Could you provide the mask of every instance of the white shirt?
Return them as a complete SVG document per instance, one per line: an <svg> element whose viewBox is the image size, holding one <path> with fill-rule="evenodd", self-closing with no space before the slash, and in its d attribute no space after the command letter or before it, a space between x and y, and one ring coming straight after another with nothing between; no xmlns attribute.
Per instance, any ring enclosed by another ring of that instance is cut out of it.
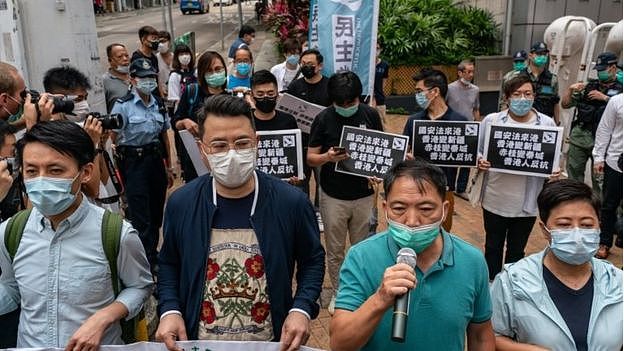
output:
<svg viewBox="0 0 624 351"><path fill-rule="evenodd" d="M594 146L592 153L594 158L594 162L605 162L611 168L622 173L622 171L618 166L618 160L623 152L623 95L621 93L610 98L597 128Z"/></svg>
<svg viewBox="0 0 624 351"><path fill-rule="evenodd" d="M166 93L168 89L167 84L172 67L167 64L164 60L159 51L157 54L156 52L156 57L158 61L158 65L159 69L158 76L159 85L160 85Z"/></svg>
<svg viewBox="0 0 624 351"><path fill-rule="evenodd" d="M288 88L288 85L291 83L299 69L299 65L298 64L295 70L291 70L286 67L286 61L276 65L271 68L270 72L276 77L278 86L278 92L282 91Z"/></svg>

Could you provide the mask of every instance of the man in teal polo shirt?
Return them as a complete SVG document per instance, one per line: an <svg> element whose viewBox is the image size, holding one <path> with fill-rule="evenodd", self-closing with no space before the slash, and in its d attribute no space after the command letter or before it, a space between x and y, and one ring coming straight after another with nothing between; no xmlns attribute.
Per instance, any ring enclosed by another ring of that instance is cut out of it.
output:
<svg viewBox="0 0 624 351"><path fill-rule="evenodd" d="M378 234L352 247L349 251L341 269L339 289L336 302L336 311L331 322L330 335L331 349L335 351L348 350L452 350L463 351L467 340L468 350L494 350L495 340L490 321L492 310L488 286L488 272L483 255L480 251L457 237L442 230L440 225L448 212L449 204L445 201L446 177L441 169L420 160L403 161L391 170L384 181L385 200L383 205L388 221L388 230ZM397 297L406 293L411 288L405 343L391 342L392 308ZM395 264L397 253L403 247L411 248L417 253L416 270L403 263Z"/></svg>

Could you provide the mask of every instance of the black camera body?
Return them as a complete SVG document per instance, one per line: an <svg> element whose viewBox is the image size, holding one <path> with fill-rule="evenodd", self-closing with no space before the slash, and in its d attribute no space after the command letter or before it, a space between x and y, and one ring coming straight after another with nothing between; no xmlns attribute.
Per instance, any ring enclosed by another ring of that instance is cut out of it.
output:
<svg viewBox="0 0 624 351"><path fill-rule="evenodd" d="M19 167L18 166L16 163L16 159L13 157L7 157L5 158L0 158L0 161L3 161L2 160L7 162L7 169L10 174L13 175L17 172Z"/></svg>
<svg viewBox="0 0 624 351"><path fill-rule="evenodd" d="M123 119L122 115L118 113L107 115L103 115L97 112L91 112L90 115L99 120L102 124L102 128L106 130L119 129L123 128Z"/></svg>
<svg viewBox="0 0 624 351"><path fill-rule="evenodd" d="M72 114L74 107L74 102L60 97L52 96L54 107L52 111L53 114L59 113ZM36 105L38 104L40 97L40 93L35 90L30 90L28 91L22 91L21 96L24 100L29 92L31 96L31 102Z"/></svg>

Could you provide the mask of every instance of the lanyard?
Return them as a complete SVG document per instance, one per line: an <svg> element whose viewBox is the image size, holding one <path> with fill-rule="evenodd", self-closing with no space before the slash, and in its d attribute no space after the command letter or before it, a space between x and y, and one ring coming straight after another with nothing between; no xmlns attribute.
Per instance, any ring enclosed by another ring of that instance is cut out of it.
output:
<svg viewBox="0 0 624 351"><path fill-rule="evenodd" d="M258 197L258 179L255 171L253 172L254 182L254 197L251 210L250 217L254 215ZM213 197L213 203L216 207L217 205L217 200L216 181L214 177L213 177L212 181Z"/></svg>

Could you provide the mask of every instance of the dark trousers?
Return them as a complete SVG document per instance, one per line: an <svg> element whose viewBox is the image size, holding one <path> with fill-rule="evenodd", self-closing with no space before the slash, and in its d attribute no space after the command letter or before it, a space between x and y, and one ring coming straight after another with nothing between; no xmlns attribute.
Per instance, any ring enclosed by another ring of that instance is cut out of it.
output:
<svg viewBox="0 0 624 351"><path fill-rule="evenodd" d="M603 244L610 248L613 243L613 235L616 233L617 209L622 200L623 184L623 174L611 168L605 162L604 169L604 173L602 193L603 198L600 216L601 224L600 244Z"/></svg>
<svg viewBox="0 0 624 351"><path fill-rule="evenodd" d="M457 176L456 189L456 193L464 193L466 190L469 178L470 172L470 168L462 167L463 168L459 168L459 171Z"/></svg>
<svg viewBox="0 0 624 351"><path fill-rule="evenodd" d="M137 231L144 247L148 261L153 268L157 261L157 247L159 239L159 231L162 224L164 206L167 188L167 174L161 154L154 152L148 152L142 155L135 155L131 152L125 152L120 162L120 170L125 186L125 193L128 206L126 217Z"/></svg>
<svg viewBox="0 0 624 351"><path fill-rule="evenodd" d="M174 133L174 138L176 149L177 156L180 163L182 173L182 177L186 183L191 181L198 177L198 175L187 151L186 150L177 130Z"/></svg>
<svg viewBox="0 0 624 351"><path fill-rule="evenodd" d="M447 190L453 192L455 191L455 186L456 182L455 181L457 177L458 168L456 167L441 167L445 174L447 179Z"/></svg>
<svg viewBox="0 0 624 351"><path fill-rule="evenodd" d="M303 163L303 167L305 179L300 182L298 186L304 193L310 197L310 181L313 172L315 181L315 198L313 202L315 209L318 210L319 206L319 198L320 172L320 168L315 167L315 168L310 167L305 160L307 153L307 147L305 147L303 151L304 162ZM311 202L313 200L310 198Z"/></svg>
<svg viewBox="0 0 624 351"><path fill-rule="evenodd" d="M503 217L483 209L483 220L486 233L485 246L485 257L489 272L489 279L493 280L497 274L501 271L503 260L503 251L506 241L505 263L512 263L524 258L524 250L536 219L536 217Z"/></svg>
<svg viewBox="0 0 624 351"><path fill-rule="evenodd" d="M0 315L0 349L9 348L15 348L16 346L18 328L20 312L20 308L17 309L4 315Z"/></svg>

